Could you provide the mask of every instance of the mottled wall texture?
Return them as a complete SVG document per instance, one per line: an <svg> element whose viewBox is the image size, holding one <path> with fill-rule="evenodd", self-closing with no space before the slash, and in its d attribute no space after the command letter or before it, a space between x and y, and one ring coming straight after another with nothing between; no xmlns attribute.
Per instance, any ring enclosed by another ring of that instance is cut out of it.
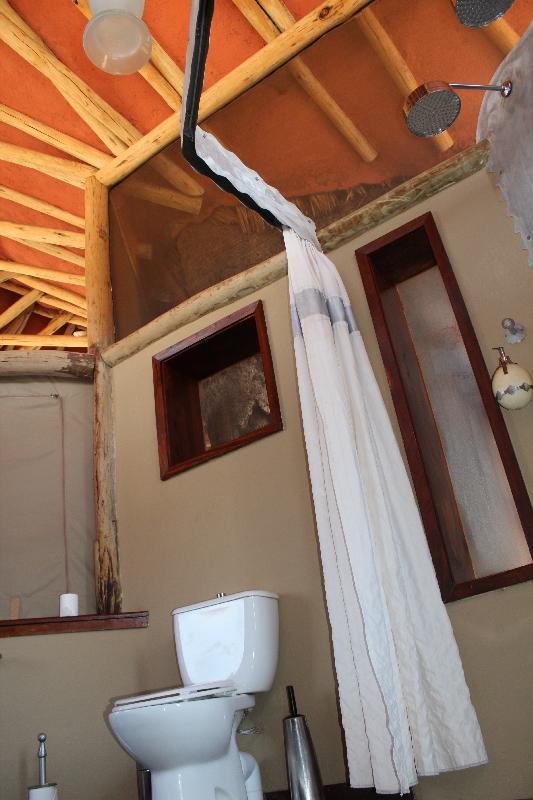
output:
<svg viewBox="0 0 533 800"><path fill-rule="evenodd" d="M174 654L170 612L174 607L226 592L262 587L281 595L281 645L278 675L272 692L258 699L253 719L264 731L242 742L261 762L266 790L286 786L281 729L285 709L284 686L295 684L301 705L308 716L326 783L341 782L345 777L328 630L297 397L285 279L258 293L264 303L284 423L283 431L161 483L159 478L151 367L151 355L226 315L254 297L214 313L162 339L113 369L117 423L118 501L121 564L127 609L150 609L150 627L145 630L23 638L2 641L0 666L1 716L0 770L5 800L19 800L35 777L33 753L36 734L42 729L49 733L50 777L60 782L62 796L85 800L133 800L135 767L106 730L103 713L111 697L176 684L179 679ZM532 624L533 590L529 583L448 605L491 760L485 767L423 780L416 795L423 800L514 800L533 796L533 768L528 751L533 715L530 681L533 657ZM488 175L483 171L332 253L344 279L391 415L395 419L386 380L353 252L359 246L428 210L433 212L490 369L496 364L491 348L501 342L501 318L510 315L533 330L532 274L505 208ZM533 404L506 418L525 480L533 488ZM509 348L517 361L533 366L533 334L523 344Z"/></svg>

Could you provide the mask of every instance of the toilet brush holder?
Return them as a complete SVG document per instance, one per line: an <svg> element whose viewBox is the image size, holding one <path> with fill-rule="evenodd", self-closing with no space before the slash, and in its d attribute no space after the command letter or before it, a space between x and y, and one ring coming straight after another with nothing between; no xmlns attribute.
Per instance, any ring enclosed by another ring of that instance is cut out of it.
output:
<svg viewBox="0 0 533 800"><path fill-rule="evenodd" d="M304 716L298 713L293 686L287 686L287 692L289 707L289 715L283 721L284 736L288 781L291 800L325 800L319 768L309 730Z"/></svg>
<svg viewBox="0 0 533 800"><path fill-rule="evenodd" d="M58 788L56 783L47 783L46 765L47 755L45 741L46 743L46 734L42 733L38 736L39 745L38 752L39 778L39 784L28 788L28 800L58 800Z"/></svg>

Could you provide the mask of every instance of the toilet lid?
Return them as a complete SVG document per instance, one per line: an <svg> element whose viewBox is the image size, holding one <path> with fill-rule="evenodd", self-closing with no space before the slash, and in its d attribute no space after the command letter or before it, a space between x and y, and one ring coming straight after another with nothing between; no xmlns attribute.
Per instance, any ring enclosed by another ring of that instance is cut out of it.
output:
<svg viewBox="0 0 533 800"><path fill-rule="evenodd" d="M220 681L215 683L193 684L189 686L149 693L117 700L114 705L113 711L118 711L162 704L176 703L218 697L230 696L235 694L236 688L232 681Z"/></svg>

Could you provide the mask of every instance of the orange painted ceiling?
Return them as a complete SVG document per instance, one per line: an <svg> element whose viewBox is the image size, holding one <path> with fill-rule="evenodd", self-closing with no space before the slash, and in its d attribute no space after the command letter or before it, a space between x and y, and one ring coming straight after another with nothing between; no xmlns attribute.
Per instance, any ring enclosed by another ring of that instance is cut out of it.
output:
<svg viewBox="0 0 533 800"><path fill-rule="evenodd" d="M380 184L417 174L473 143L482 93L463 92L463 113L451 130L455 146L445 154L438 153L431 141L417 139L407 132L401 113L402 98L392 80L353 20L326 35L303 54L304 61L377 149L378 157L372 164L365 164L283 68L216 115L210 125L226 145L289 197L369 184ZM469 30L458 24L450 0L377 0L371 7L419 81L434 79L465 82L487 82L504 56L482 30ZM91 66L82 49L82 35L86 21L72 0L11 0L11 6L37 32L54 54L145 134L172 113L168 106L140 76L112 77ZM105 147L46 78L0 41L0 102L107 152ZM206 89L263 46L263 42L230 0L217 0L205 83ZM83 192L31 169L0 162L0 183L83 216ZM153 34L181 68L184 64L189 12L188 0L146 0L144 18ZM73 271L73 266L1 237L0 258ZM56 228L70 226L0 198L0 219ZM68 156L5 124L0 124L0 140L62 157ZM504 19L521 35L533 17L533 0L516 0ZM300 18L317 5L316 0L286 0L295 18Z"/></svg>

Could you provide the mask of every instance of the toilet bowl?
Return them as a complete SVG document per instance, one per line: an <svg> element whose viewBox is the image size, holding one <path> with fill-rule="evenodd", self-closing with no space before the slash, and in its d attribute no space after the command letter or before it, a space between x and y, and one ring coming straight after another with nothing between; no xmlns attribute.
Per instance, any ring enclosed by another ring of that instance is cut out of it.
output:
<svg viewBox="0 0 533 800"><path fill-rule="evenodd" d="M253 756L239 753L236 738L237 730L244 712L255 705L254 693L271 689L278 657L278 620L277 595L257 591L218 597L213 600L178 609L173 612L176 650L184 687L116 700L108 717L109 725L119 743L137 763L151 771L153 800L258 800L262 797L259 772Z"/></svg>

